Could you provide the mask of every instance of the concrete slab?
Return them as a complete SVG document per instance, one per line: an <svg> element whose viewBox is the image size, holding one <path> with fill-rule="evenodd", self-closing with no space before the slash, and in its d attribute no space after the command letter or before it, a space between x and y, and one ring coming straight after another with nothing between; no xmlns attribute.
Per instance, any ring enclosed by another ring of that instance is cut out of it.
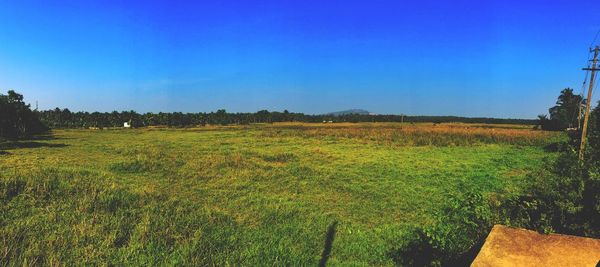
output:
<svg viewBox="0 0 600 267"><path fill-rule="evenodd" d="M515 228L511 228L501 225L495 225L486 240L481 250L474 261L471 266L478 267L507 266L567 266L571 267L580 266L597 266L600 260L600 240L596 239L565 235L555 234L540 234L534 231Z"/></svg>

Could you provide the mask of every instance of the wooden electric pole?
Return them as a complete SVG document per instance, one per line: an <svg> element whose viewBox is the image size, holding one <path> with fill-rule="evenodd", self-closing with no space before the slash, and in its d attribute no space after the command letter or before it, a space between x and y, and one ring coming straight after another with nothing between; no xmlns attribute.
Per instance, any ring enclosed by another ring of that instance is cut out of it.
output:
<svg viewBox="0 0 600 267"><path fill-rule="evenodd" d="M592 61L591 68L585 68L582 70L591 71L590 75L590 79L588 93L586 103L582 132L581 139L579 154L579 159L583 161L585 147L587 130L589 117L590 113L590 108L592 104L592 93L594 85L595 74L597 70L600 70L600 68L596 68L600 47L596 46L591 52L594 51L594 56Z"/></svg>

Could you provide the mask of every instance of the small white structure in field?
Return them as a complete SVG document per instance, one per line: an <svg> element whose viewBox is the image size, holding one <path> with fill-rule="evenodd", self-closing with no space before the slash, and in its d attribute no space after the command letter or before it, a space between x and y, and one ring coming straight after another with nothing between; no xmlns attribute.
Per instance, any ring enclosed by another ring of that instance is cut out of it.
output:
<svg viewBox="0 0 600 267"><path fill-rule="evenodd" d="M131 128L131 124L130 126L129 122L124 122L123 125L124 128Z"/></svg>

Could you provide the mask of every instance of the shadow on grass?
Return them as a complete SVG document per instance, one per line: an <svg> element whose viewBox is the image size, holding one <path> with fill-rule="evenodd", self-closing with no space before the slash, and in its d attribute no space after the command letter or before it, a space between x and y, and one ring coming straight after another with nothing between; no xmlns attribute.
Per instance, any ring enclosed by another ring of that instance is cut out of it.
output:
<svg viewBox="0 0 600 267"><path fill-rule="evenodd" d="M479 253L485 242L485 240L487 236L484 236L478 240L476 244L472 246L469 250L456 259L444 264L444 266L470 266L471 264L475 259Z"/></svg>
<svg viewBox="0 0 600 267"><path fill-rule="evenodd" d="M556 142L554 143L548 144L543 147L544 151L549 152L558 152L562 151L566 149L568 145L564 143Z"/></svg>
<svg viewBox="0 0 600 267"><path fill-rule="evenodd" d="M53 140L57 139L56 137L49 132L44 132L46 133L39 134L25 138L23 139L26 140Z"/></svg>
<svg viewBox="0 0 600 267"><path fill-rule="evenodd" d="M325 239L324 247L319 265L321 267L327 266L326 265L331 253L332 247L336 232L337 221L334 221L328 228Z"/></svg>
<svg viewBox="0 0 600 267"><path fill-rule="evenodd" d="M0 150L10 150L24 148L40 148L44 147L55 148L59 148L69 146L61 143L54 143L42 142L40 141L54 140L56 139L53 135L49 134L45 134L41 135L37 135L24 140L8 141L0 142ZM4 151L0 151L0 154L8 154L8 152Z"/></svg>
<svg viewBox="0 0 600 267"><path fill-rule="evenodd" d="M56 148L65 147L69 145L63 144L56 144L43 142L27 141L18 141L16 142L9 142L0 144L0 149L5 150L9 150L23 148L38 148L45 147Z"/></svg>

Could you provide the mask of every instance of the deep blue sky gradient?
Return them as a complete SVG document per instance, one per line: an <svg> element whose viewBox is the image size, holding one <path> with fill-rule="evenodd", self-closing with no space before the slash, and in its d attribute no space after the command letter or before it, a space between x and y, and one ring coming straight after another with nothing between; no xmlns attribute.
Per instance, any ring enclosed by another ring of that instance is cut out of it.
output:
<svg viewBox="0 0 600 267"><path fill-rule="evenodd" d="M0 1L0 90L14 89L24 94L28 102L39 101L40 108L68 107L72 110L101 111L124 110L201 112L223 108L235 112L256 111L262 109L318 113L361 107L376 113L534 118L553 104L559 91L565 87L573 87L579 94L584 76L582 69L588 56L587 50L600 26L600 5L594 1L256 1L49 1Z"/></svg>

